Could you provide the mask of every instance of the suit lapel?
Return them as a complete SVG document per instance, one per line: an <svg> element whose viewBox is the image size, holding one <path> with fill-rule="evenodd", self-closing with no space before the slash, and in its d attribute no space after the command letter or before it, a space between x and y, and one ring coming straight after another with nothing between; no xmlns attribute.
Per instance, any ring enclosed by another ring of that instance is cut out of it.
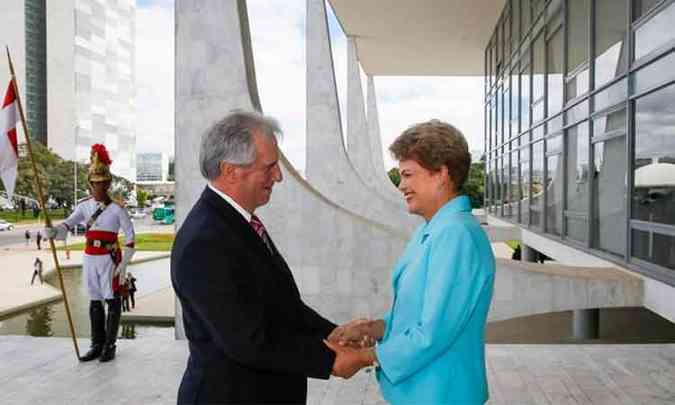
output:
<svg viewBox="0 0 675 405"><path fill-rule="evenodd" d="M231 227L235 233L241 236L250 247L255 247L256 251L260 251L260 255L266 255L271 258L271 254L265 244L252 227L239 212L226 201L207 186L203 192L202 197L208 205L216 209Z"/></svg>
<svg viewBox="0 0 675 405"><path fill-rule="evenodd" d="M218 211L231 227L235 233L241 236L244 240L245 244L254 249L257 256L263 259L288 277L293 280L292 274L285 261L279 253L271 237L269 238L274 252L270 252L267 246L262 239L240 213L226 201L207 186L202 194L202 197L206 203ZM296 290L298 289L293 281Z"/></svg>

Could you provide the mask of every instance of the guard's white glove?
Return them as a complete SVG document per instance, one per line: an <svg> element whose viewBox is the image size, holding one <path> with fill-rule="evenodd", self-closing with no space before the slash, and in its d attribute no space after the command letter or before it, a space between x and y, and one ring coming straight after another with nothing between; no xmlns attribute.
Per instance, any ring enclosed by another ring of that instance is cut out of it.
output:
<svg viewBox="0 0 675 405"><path fill-rule="evenodd" d="M62 224L55 227L46 227L43 229L43 233L47 238L57 240L66 240L68 231L65 225Z"/></svg>
<svg viewBox="0 0 675 405"><path fill-rule="evenodd" d="M122 258L115 271L115 275L119 275L122 281L126 276L126 271L127 267L135 253L137 249L129 247L124 247L122 250Z"/></svg>

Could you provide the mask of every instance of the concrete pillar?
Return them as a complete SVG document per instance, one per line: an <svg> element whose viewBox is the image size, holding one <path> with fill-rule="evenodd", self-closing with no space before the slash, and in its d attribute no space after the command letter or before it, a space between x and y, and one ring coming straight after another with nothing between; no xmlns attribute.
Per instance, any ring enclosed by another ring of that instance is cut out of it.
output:
<svg viewBox="0 0 675 405"><path fill-rule="evenodd" d="M348 156L342 136L342 129L328 25L324 0L307 0L306 32L307 108L306 174L309 183L324 195L339 206L376 223L392 228L406 236L412 233L422 220L407 213L402 204L387 200L370 187L362 175L373 171L359 169ZM353 75L351 94L360 93L360 104L353 104L352 125L361 138L352 137L353 140L367 141L367 127L363 118L363 97L358 75ZM370 148L358 152L363 152L366 159L370 158ZM360 143L353 147L362 149L364 144ZM353 96L352 101L359 101Z"/></svg>
<svg viewBox="0 0 675 405"><path fill-rule="evenodd" d="M398 203L404 205L401 193L397 190L395 185L391 181L387 173L384 163L382 152L382 148L381 135L379 123L379 117L374 80L372 75L368 75L367 78L368 83L367 88L367 107L368 113L367 117L368 135L371 147L372 160L374 167L376 180L379 180L377 184L384 195Z"/></svg>
<svg viewBox="0 0 675 405"><path fill-rule="evenodd" d="M528 262L536 262L538 252L534 249L526 245L521 242L520 247L521 245L521 261Z"/></svg>
<svg viewBox="0 0 675 405"><path fill-rule="evenodd" d="M599 309L591 309L573 310L573 335L574 339L579 340L597 339L599 336Z"/></svg>
<svg viewBox="0 0 675 405"><path fill-rule="evenodd" d="M393 185L382 169L384 164L376 166L373 158L378 152L381 162L381 146L378 151L373 151L371 139L370 126L366 119L365 105L363 95L359 63L357 55L356 43L354 37L348 37L348 47L347 70L348 74L347 105L348 112L347 121L347 154L357 171L359 175L370 189L384 199L388 200L400 209L404 210L403 199L400 193L394 193ZM368 120L378 118L369 116ZM385 184L385 180L389 185Z"/></svg>

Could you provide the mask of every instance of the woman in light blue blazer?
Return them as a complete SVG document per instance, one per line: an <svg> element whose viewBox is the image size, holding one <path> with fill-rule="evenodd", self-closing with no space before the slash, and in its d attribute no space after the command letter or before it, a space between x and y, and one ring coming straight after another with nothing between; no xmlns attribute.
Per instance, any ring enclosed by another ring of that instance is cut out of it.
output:
<svg viewBox="0 0 675 405"><path fill-rule="evenodd" d="M495 261L489 240L471 211L470 199L459 192L468 175L471 160L466 141L457 129L436 119L410 127L391 144L390 150L399 163L401 181L399 186L410 212L422 216L426 221L414 233L393 271L392 284L394 299L390 310L382 319L359 324L350 331L343 331L343 342L369 335L379 341L375 347L364 351L365 359L362 364L376 364L378 381L384 398L392 404L483 404L488 398L485 361L484 332L493 291Z"/></svg>

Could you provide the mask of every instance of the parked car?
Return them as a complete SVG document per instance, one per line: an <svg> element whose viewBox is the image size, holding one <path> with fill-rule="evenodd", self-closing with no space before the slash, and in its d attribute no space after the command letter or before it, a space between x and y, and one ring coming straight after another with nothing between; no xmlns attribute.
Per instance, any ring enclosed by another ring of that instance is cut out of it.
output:
<svg viewBox="0 0 675 405"><path fill-rule="evenodd" d="M7 222L6 220L0 219L0 231L6 231L4 230L10 231L14 229L14 224Z"/></svg>
<svg viewBox="0 0 675 405"><path fill-rule="evenodd" d="M140 210L134 210L130 212L130 216L135 219L141 219L146 217L147 215L148 214Z"/></svg>

